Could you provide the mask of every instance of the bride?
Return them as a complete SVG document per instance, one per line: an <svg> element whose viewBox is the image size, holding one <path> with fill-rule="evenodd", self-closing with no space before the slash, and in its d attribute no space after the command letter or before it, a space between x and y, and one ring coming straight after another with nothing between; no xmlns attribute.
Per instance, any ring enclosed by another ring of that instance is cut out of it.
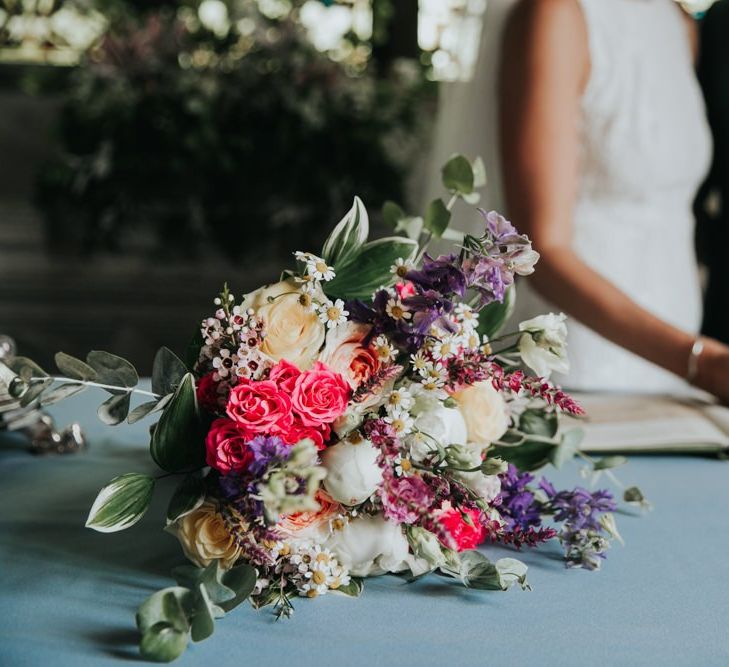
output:
<svg viewBox="0 0 729 667"><path fill-rule="evenodd" d="M571 389L687 393L689 382L729 402L729 346L697 335L702 312L698 268L694 254L691 203L709 164L710 142L700 91L693 70L696 41L694 22L671 0L490 0L485 16L481 46L473 82L446 87L437 127L434 165L454 151L484 156L490 183L483 206L502 210L520 230L528 234L542 257L530 286L520 286L515 318L523 320L547 309L568 312L571 370L557 379ZM454 219L463 231L475 231L475 221Z"/></svg>

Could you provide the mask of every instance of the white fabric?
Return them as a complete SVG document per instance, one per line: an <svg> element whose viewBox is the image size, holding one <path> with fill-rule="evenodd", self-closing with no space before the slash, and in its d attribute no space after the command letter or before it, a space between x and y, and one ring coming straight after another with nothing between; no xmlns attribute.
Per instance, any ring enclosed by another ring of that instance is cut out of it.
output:
<svg viewBox="0 0 729 667"><path fill-rule="evenodd" d="M696 332L700 324L701 300L697 263L694 254L692 200L710 161L710 138L700 91L694 75L687 30L677 6L672 0L581 0L589 36L591 71L583 101L581 181L574 214L574 248L581 259L632 297L636 302L659 317L687 331ZM498 159L496 86L501 29L513 0L491 0L485 16L485 32L474 81L468 84L452 84L446 88L436 136L434 165L454 151L485 156L490 187L484 206L504 210ZM569 326L569 356L573 367L567 375L554 378L569 388L588 390L621 390L683 393L689 386L672 375L613 344L572 319ZM555 309L521 281L518 294L515 322ZM460 216L454 222L461 230L476 231L477 219Z"/></svg>

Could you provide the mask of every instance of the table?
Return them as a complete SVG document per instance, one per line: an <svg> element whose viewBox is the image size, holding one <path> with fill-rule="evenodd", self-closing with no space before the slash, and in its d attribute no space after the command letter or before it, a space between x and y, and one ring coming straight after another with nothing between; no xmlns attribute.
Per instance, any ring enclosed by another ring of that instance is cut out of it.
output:
<svg viewBox="0 0 729 667"><path fill-rule="evenodd" d="M565 570L557 543L519 555L530 567L531 592L481 593L465 590L435 576L410 585L393 576L367 580L364 594L358 601L332 594L314 601L298 600L293 619L275 622L269 610L256 612L245 604L217 623L215 635L204 643L192 644L176 665L324 666L521 664L598 665L608 664L729 665L729 636L726 616L729 606L729 464L709 457L634 457L619 473L626 484L639 483L656 508L645 516L618 516L626 547L614 546L601 572ZM160 530L169 487L159 486L155 502L141 523L127 531L106 536L84 528L87 512L100 486L119 473L154 469L146 454L148 422L110 429L96 422L94 413L99 397L90 392L56 407L54 414L62 424L78 418L88 432L89 452L63 457L32 458L14 438L5 436L0 444L0 665L119 665L138 658L135 608L151 593L172 583L168 571L183 560L175 539ZM547 473L555 482L572 486L580 481L575 465ZM486 546L485 551L498 558L508 550Z"/></svg>

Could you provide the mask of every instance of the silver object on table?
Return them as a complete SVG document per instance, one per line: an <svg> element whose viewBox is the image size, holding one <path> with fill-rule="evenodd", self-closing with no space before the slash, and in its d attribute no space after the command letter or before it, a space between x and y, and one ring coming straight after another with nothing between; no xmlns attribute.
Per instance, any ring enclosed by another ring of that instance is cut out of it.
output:
<svg viewBox="0 0 729 667"><path fill-rule="evenodd" d="M30 451L35 454L65 454L78 452L86 447L85 437L79 424L74 423L60 431L56 428L53 418L41 409L37 400L25 407L21 406L19 396L11 394L10 388L15 383L23 382L6 364L16 355L16 345L10 336L0 335L0 431L11 431L19 433L30 439Z"/></svg>

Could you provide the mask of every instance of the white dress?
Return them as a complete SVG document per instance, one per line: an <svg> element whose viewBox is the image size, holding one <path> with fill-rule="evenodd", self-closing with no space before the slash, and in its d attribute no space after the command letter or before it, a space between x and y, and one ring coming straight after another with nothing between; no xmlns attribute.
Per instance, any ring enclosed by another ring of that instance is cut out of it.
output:
<svg viewBox="0 0 729 667"><path fill-rule="evenodd" d="M585 263L619 287L643 308L685 331L698 332L701 315L701 296L698 269L694 251L692 201L710 162L710 136L701 95L694 73L687 28L674 0L581 0L588 31L591 66L589 81L582 100L583 118L580 130L582 147L579 190L574 213L574 250ZM570 389L685 393L689 386L674 375L613 344L573 319L569 322L570 373L554 379ZM497 136L492 125L469 137L461 136L453 150L491 154L489 206L501 207L500 176L494 156ZM519 285L514 323L541 313L557 310L522 281ZM510 1L495 0L501 11L485 18L486 43L482 45L479 67L495 68L494 30L499 30ZM469 96L495 94L494 74L486 77L490 90L470 90ZM440 132L436 152L455 137ZM473 219L460 227L473 231Z"/></svg>

